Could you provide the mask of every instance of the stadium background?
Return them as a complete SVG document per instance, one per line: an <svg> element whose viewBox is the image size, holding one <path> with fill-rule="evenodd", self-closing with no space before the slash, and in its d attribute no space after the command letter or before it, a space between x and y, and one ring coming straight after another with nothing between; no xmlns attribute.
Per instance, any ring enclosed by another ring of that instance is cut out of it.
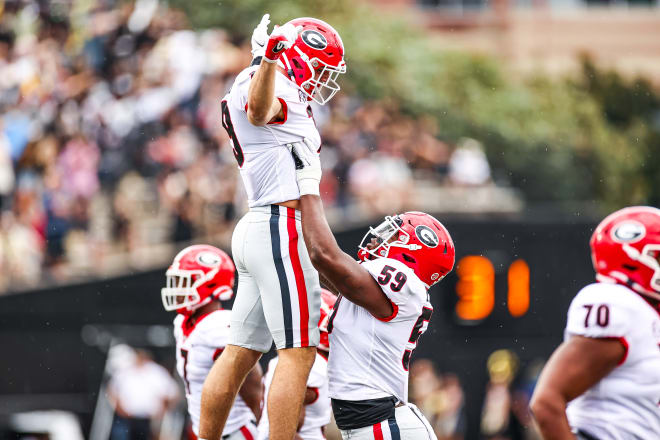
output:
<svg viewBox="0 0 660 440"><path fill-rule="evenodd" d="M55 409L74 413L85 438L102 439L109 408L102 391L109 348L121 343L152 350L156 360L171 369L174 355L169 325L173 317L162 310L159 293L168 259L189 242L208 242L227 248L233 224L247 208L235 164L218 113L218 102L235 74L249 63L249 34L265 11L276 24L301 15L319 16L336 26L345 43L348 72L341 80L342 90L327 107L314 109L324 142L322 196L341 246L351 254L367 226L386 214L413 208L433 213L449 227L456 244L458 268L432 292L436 311L416 353L411 375L411 396L433 422L441 438L535 438L525 406L542 363L561 339L567 305L579 287L593 280L587 241L595 223L609 211L629 204L660 204L660 166L660 12L655 1L412 1L208 1L18 1L4 0L0 19L0 342L4 350L0 360L0 438L14 438L18 429L29 430L16 414L32 414L33 432L45 423L31 411ZM171 422L162 429L162 438L178 438Z"/></svg>

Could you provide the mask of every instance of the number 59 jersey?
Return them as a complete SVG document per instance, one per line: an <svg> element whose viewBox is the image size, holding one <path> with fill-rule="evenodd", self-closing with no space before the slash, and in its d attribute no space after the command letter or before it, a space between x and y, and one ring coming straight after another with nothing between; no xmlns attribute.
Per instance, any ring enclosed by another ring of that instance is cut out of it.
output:
<svg viewBox="0 0 660 440"><path fill-rule="evenodd" d="M596 283L584 287L576 296L569 307L567 324L565 332L565 341L574 335L596 338L608 338L619 339L626 349L626 353L618 367L586 392L568 404L567 414L571 427L585 431L598 439L644 439L657 438L660 428L660 314L638 294L624 286L617 284Z"/></svg>
<svg viewBox="0 0 660 440"><path fill-rule="evenodd" d="M408 402L408 369L412 353L420 336L426 329L433 310L429 301L426 287L409 267L397 260L386 258L379 258L361 263L378 283L393 305L393 315L385 319L379 319L342 296L336 304L328 328L331 347L328 368L330 398L352 401L359 401L393 396L403 402Z"/></svg>

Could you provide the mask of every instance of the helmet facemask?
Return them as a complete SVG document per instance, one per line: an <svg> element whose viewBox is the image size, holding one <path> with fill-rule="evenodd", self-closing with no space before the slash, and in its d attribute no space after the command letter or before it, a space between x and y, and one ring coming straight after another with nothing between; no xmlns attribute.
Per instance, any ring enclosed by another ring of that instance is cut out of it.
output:
<svg viewBox="0 0 660 440"><path fill-rule="evenodd" d="M389 256L389 251L391 247L401 247L413 251L421 248L421 246L416 244L408 244L410 237L408 233L401 228L402 222L401 218L398 216L386 216L384 221L376 227L370 227L368 231L363 238L359 246L361 253L370 259L379 258L385 258Z"/></svg>
<svg viewBox="0 0 660 440"><path fill-rule="evenodd" d="M311 73L311 77L299 84L304 93L311 99L321 105L326 103L341 89L337 82L338 76L346 72L346 65L343 59L339 65L334 66L324 62L317 57L311 58L296 46L293 47L300 56L289 61L284 54L283 57L288 69L293 68L298 60L304 62Z"/></svg>
<svg viewBox="0 0 660 440"><path fill-rule="evenodd" d="M622 249L631 260L637 262L653 271L649 284L652 290L650 290L641 285L629 276L621 271L615 270L610 271L609 274L597 274L596 278L600 281L607 282L614 282L618 281L630 286L634 290L643 295L654 299L660 301L660 244L649 244L644 247L641 252L628 244L623 244Z"/></svg>
<svg viewBox="0 0 660 440"><path fill-rule="evenodd" d="M655 299L660 301L660 244L648 244L644 246L641 252L629 245L623 244L623 249L631 259L637 261L652 270L654 271L649 283L651 287L652 291L648 291L644 288L642 293Z"/></svg>
<svg viewBox="0 0 660 440"><path fill-rule="evenodd" d="M202 286L216 275L217 269L205 274L201 271L181 270L169 269L166 274L166 287L161 289L161 294L164 307L167 311L176 311L179 313L192 312L209 303L215 299L223 300L227 300L231 298L233 291L231 287L223 285L217 287L212 293L202 300L198 290Z"/></svg>
<svg viewBox="0 0 660 440"><path fill-rule="evenodd" d="M200 300L200 296L195 286L204 275L202 271L184 271L169 269L166 274L166 287L161 289L161 294L163 303L165 310L170 311L192 310L192 306L195 306Z"/></svg>

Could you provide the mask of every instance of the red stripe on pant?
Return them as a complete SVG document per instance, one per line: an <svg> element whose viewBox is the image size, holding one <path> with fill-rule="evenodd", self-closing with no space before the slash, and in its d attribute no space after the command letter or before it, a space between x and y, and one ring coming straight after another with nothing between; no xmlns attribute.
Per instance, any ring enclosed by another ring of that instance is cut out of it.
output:
<svg viewBox="0 0 660 440"><path fill-rule="evenodd" d="M381 423L378 423L373 425L373 429L374 437L375 440L383 440L383 435L381 425Z"/></svg>
<svg viewBox="0 0 660 440"><path fill-rule="evenodd" d="M289 252L294 274L298 296L300 319L300 329L301 347L305 347L309 346L308 328L309 328L309 311L308 306L307 293L304 276L300 262L298 250L298 235L296 227L295 210L291 208L287 208L287 229L289 237Z"/></svg>
<svg viewBox="0 0 660 440"><path fill-rule="evenodd" d="M241 434L242 433L246 440L254 440L254 438L247 427L246 426L242 426L240 429Z"/></svg>

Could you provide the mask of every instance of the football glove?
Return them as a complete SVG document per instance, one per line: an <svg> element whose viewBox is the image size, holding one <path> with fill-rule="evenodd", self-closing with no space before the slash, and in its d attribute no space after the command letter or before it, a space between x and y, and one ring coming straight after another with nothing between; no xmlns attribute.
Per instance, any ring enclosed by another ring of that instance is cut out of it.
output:
<svg viewBox="0 0 660 440"><path fill-rule="evenodd" d="M319 150L311 141L305 138L302 142L291 144L291 151L296 167L296 178L301 196L308 194L320 196L319 188L322 172Z"/></svg>
<svg viewBox="0 0 660 440"><path fill-rule="evenodd" d="M270 22L269 14L265 14L262 18L260 22L256 27L253 32L251 39L251 49L252 57L256 58L264 55L265 51L266 44L269 38L268 31L268 26Z"/></svg>
<svg viewBox="0 0 660 440"><path fill-rule="evenodd" d="M264 57L265 62L276 63L283 52L294 44L299 34L302 30L302 26L295 26L292 24L288 23L282 26L276 26L268 39L266 46Z"/></svg>

